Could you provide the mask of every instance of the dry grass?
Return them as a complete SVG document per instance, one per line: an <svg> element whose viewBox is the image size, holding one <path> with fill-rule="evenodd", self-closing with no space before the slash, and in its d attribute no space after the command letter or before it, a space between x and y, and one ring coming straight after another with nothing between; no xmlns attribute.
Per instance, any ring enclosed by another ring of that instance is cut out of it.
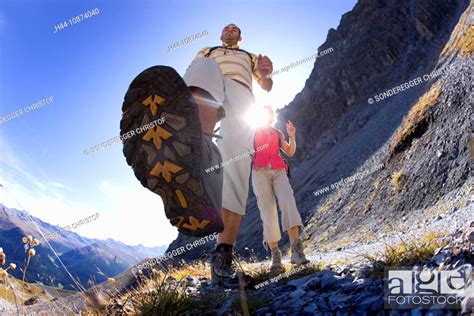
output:
<svg viewBox="0 0 474 316"><path fill-rule="evenodd" d="M341 247L345 247L353 243L354 241L354 240L353 236L349 237L350 236L344 236L344 237L337 239L334 244L335 248Z"/></svg>
<svg viewBox="0 0 474 316"><path fill-rule="evenodd" d="M6 284L0 283L0 297L9 302L10 303L14 304L15 303L15 299L14 294L11 288Z"/></svg>
<svg viewBox="0 0 474 316"><path fill-rule="evenodd" d="M400 192L401 188L404 184L406 181L406 176L401 170L399 171L394 173L391 178L392 179L392 183L395 194L397 194Z"/></svg>
<svg viewBox="0 0 474 316"><path fill-rule="evenodd" d="M177 280L182 280L189 276L196 277L205 277L209 278L211 277L209 264L203 261L196 261L191 264L187 264L187 263L182 265L178 268L174 268L174 267L169 270L169 275Z"/></svg>
<svg viewBox="0 0 474 316"><path fill-rule="evenodd" d="M186 288L190 285L187 277L205 277L210 278L210 269L207 263L197 261L192 264L183 263L178 267L168 267L165 271L153 269L150 277L140 281L139 286L135 289L120 295L112 296L113 306L113 311L108 309L115 314L127 314L131 313L135 314L152 315L178 315L193 311L205 312L217 309L229 295L225 292L200 294L186 293Z"/></svg>
<svg viewBox="0 0 474 316"><path fill-rule="evenodd" d="M185 288L178 283L169 282L166 276L164 276L155 280L150 280L149 283L136 293L135 298L137 303L137 307L141 314L146 315L178 315L185 312L191 307L192 300L185 292Z"/></svg>
<svg viewBox="0 0 474 316"><path fill-rule="evenodd" d="M148 315L176 315L194 313L194 314L213 313L219 309L226 300L231 299L234 303L229 307L239 314L244 314L243 310L248 311L252 316L258 308L267 305L270 301L265 292L244 291L239 295L224 291L194 294L186 293L187 281L187 276L206 276L209 270L208 266L203 263L184 265L178 268L171 268L166 271L155 271L150 278L143 280L137 288L112 299L114 303L113 310L108 309L115 314L126 314L130 313ZM253 277L256 284L266 281L275 276L270 274L268 264L242 262L241 264L246 273ZM279 281L284 283L292 279L310 275L322 270L322 264L307 264L304 269ZM293 265L285 264L286 271L293 271Z"/></svg>
<svg viewBox="0 0 474 316"><path fill-rule="evenodd" d="M458 51L462 59L468 58L474 50L474 27L468 24L469 12L468 8L460 18L458 23L452 33L452 36L448 43L446 44L441 53L440 56L443 56Z"/></svg>
<svg viewBox="0 0 474 316"><path fill-rule="evenodd" d="M331 208L332 202L331 204L330 199L326 199L324 203L320 208L319 206L318 212L320 213L324 213L328 212Z"/></svg>
<svg viewBox="0 0 474 316"><path fill-rule="evenodd" d="M458 43L459 50L462 58L467 58L474 50L474 29L472 26L468 28L466 32L464 32L460 39Z"/></svg>
<svg viewBox="0 0 474 316"><path fill-rule="evenodd" d="M452 209L452 208L456 207L457 209L465 207L468 205L470 198L469 194L466 194L466 195L462 197L454 202L447 202L443 200L443 201L439 202L434 206L432 206L425 211L425 217L430 218L434 218L438 216L438 215L442 215L443 216L448 214ZM440 194L437 198L439 201L441 198Z"/></svg>
<svg viewBox="0 0 474 316"><path fill-rule="evenodd" d="M320 236L317 241L318 243L322 243L328 241L329 239L327 235L323 236Z"/></svg>
<svg viewBox="0 0 474 316"><path fill-rule="evenodd" d="M444 246L448 243L446 239L447 232L429 232L420 239L412 239L405 241L400 236L400 244L392 245L387 244L384 250L375 254L359 254L364 258L374 265L373 273L378 274L383 273L385 268L392 267L411 266L418 263L426 263L434 254L436 249Z"/></svg>
<svg viewBox="0 0 474 316"><path fill-rule="evenodd" d="M347 208L347 212L350 213L355 213L355 207L356 201L352 201L352 202L348 204Z"/></svg>
<svg viewBox="0 0 474 316"><path fill-rule="evenodd" d="M270 272L269 269L269 264L267 263L262 263L264 262L256 264L248 265L243 265L245 269L247 274L251 276L255 281L257 284L265 281L273 277ZM285 269L287 269L288 265L285 265Z"/></svg>
<svg viewBox="0 0 474 316"><path fill-rule="evenodd" d="M427 116L428 111L437 101L441 93L441 84L437 82L431 86L430 90L420 97L416 103L411 109L396 132L389 150L391 156L396 153L401 151L410 146L415 139L421 136L427 128L429 121L428 114Z"/></svg>
<svg viewBox="0 0 474 316"><path fill-rule="evenodd" d="M364 214L368 213L372 208L374 200L378 193L376 190L375 192L373 192L367 200L367 201L364 206L363 211Z"/></svg>
<svg viewBox="0 0 474 316"><path fill-rule="evenodd" d="M377 188L377 191L380 187L382 181L382 177L380 176L375 180L374 180L373 184L376 190Z"/></svg>
<svg viewBox="0 0 474 316"><path fill-rule="evenodd" d="M389 223L385 224L385 225L382 230L382 234L383 233L387 234L395 231L397 230Z"/></svg>

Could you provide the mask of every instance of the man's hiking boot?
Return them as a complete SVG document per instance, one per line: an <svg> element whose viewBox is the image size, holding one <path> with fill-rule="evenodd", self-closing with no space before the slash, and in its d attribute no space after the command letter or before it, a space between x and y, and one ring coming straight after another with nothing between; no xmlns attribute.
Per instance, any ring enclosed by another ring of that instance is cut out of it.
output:
<svg viewBox="0 0 474 316"><path fill-rule="evenodd" d="M232 250L225 249L221 247L220 249L216 249L213 253L211 257L211 278L212 282L218 284L222 283L225 279L229 279L236 278L236 265L234 261L233 254Z"/></svg>
<svg viewBox="0 0 474 316"><path fill-rule="evenodd" d="M271 253L272 263L270 269L270 274L275 275L280 274L285 272L285 269L282 263L282 254L278 247L271 249Z"/></svg>
<svg viewBox="0 0 474 316"><path fill-rule="evenodd" d="M209 137L203 136L199 119L199 109L184 81L174 69L166 66L156 66L147 69L138 75L132 82L125 96L122 109L123 115L120 123L121 135L123 139L123 151L127 162L133 169L135 175L144 187L161 196L165 209L166 216L179 231L190 236L202 236L223 231L223 223L220 216L222 193L222 173L217 173L212 177L202 177L203 167L213 164L219 164L222 160L218 150Z"/></svg>
<svg viewBox="0 0 474 316"><path fill-rule="evenodd" d="M216 248L216 250L212 253L211 258L211 280L212 284L226 288L239 288L239 282L244 282L244 287L249 287L254 286L255 280L254 282L253 278L238 269L238 263L236 258L232 250L221 248L220 249ZM239 281L239 271L241 275L241 280Z"/></svg>
<svg viewBox="0 0 474 316"><path fill-rule="evenodd" d="M309 263L309 260L307 260L304 253L303 244L301 240L302 239L297 239L297 240L294 245L291 245L291 250L292 254L290 259L291 263L300 265L301 264L305 264Z"/></svg>

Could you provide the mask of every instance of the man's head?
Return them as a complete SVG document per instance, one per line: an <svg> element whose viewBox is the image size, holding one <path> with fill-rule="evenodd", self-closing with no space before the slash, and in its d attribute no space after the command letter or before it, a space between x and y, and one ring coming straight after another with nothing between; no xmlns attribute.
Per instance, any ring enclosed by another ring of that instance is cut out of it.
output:
<svg viewBox="0 0 474 316"><path fill-rule="evenodd" d="M240 41L242 40L240 28L235 25L236 24L231 23L231 24L226 25L223 29L220 37L221 41L229 45L235 45Z"/></svg>
<svg viewBox="0 0 474 316"><path fill-rule="evenodd" d="M265 105L263 108L264 114L265 116L264 123L266 127L272 126L273 122L274 124L274 119L275 115L273 110L271 106L269 105Z"/></svg>

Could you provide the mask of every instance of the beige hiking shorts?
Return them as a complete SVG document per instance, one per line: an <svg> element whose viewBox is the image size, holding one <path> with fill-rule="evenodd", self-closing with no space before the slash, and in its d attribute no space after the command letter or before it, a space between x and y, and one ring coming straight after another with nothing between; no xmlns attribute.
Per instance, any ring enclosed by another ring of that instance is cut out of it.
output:
<svg viewBox="0 0 474 316"><path fill-rule="evenodd" d="M187 85L201 88L210 93L225 110L225 117L221 120L219 135L223 137L216 142L222 157L222 163L219 168L224 172L223 179L223 186L222 207L241 215L245 215L246 204L248 196L251 164L251 152L253 148L253 140L254 132L250 125L245 121L244 116L254 104L254 97L250 89L223 75L216 61L211 58L197 58L189 66L183 78Z"/></svg>

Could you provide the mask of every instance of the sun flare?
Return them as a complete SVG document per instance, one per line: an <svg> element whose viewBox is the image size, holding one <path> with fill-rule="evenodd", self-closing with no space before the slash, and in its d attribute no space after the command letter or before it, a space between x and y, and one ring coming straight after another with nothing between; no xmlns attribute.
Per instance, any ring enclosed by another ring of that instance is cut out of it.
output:
<svg viewBox="0 0 474 316"><path fill-rule="evenodd" d="M254 129L260 127L265 126L267 121L268 121L269 117L268 111L265 111L263 106L261 105L254 105L244 114L244 118L247 123Z"/></svg>

